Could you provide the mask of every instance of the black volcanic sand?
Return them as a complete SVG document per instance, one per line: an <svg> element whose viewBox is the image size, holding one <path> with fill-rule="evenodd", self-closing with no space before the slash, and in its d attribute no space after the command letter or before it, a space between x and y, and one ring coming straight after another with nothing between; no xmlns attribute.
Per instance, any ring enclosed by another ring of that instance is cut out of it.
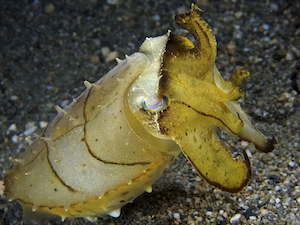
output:
<svg viewBox="0 0 300 225"><path fill-rule="evenodd" d="M213 188L200 178L184 157L180 155L154 186L151 194L145 193L131 204L123 207L120 218L100 218L95 224L135 224L300 224L299 206L300 202L300 169L299 165L300 147L300 111L299 106L300 68L300 1L279 1L199 0L195 1L203 11L202 16L212 28L218 43L217 65L225 79L236 69L243 68L251 72L251 78L243 83L242 87L245 93L245 103L241 106L252 118L253 123L266 135L276 137L278 144L272 154L264 154L256 151L253 145L233 139L227 139L227 143L234 148L247 150L252 166L252 178L246 188L240 193L230 194ZM177 34L191 36L174 23L174 15L189 9L191 1L130 1L121 0L95 1L33 1L0 1L0 96L0 171L3 178L3 171L8 169L10 165L9 157L24 151L28 144L24 139L33 132L39 133L46 124L44 121L51 121L56 114L54 105L66 106L84 90L83 80L94 82L117 64L113 59L118 55L122 60L125 54L136 52L146 36L156 36L166 33L168 29ZM6 196L0 196L0 224L23 225L22 210L17 201L9 202ZM93 224L81 218L43 223L68 225Z"/></svg>

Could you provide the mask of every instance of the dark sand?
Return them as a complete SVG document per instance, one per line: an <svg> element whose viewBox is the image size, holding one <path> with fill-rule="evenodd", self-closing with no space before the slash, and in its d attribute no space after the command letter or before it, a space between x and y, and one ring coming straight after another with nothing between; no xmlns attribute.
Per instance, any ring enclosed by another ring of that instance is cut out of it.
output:
<svg viewBox="0 0 300 225"><path fill-rule="evenodd" d="M300 1L279 1L199 0L195 2L205 11L201 15L213 29L218 43L217 64L223 76L228 77L231 72L238 68L243 68L251 72L251 79L243 83L243 89L246 94L243 108L252 118L255 125L266 135L276 137L278 144L272 154L265 155L255 150L253 146L229 141L234 147L246 150L251 154L252 178L245 190L237 194L231 194L215 189L202 180L192 168L181 154L154 186L152 194L144 194L132 203L124 207L119 218L100 218L95 224L207 224L300 224L299 208L300 200L300 169L299 165L300 147L300 112L299 105L300 73L299 69L300 47ZM163 34L169 29L178 34L188 34L175 24L173 18L175 14L188 10L192 1L94 1L68 1L56 1L51 5L50 1L0 1L0 173L9 168L9 156L15 156L27 146L24 132L33 126L40 127L40 121L50 121L55 115L54 105L65 105L80 94L84 89L83 80L94 82L115 65L115 61L105 62L103 46L118 52L120 58L137 51L146 36L155 36ZM0 224L23 224L21 206L16 202L9 202L5 196L0 196ZM92 224L81 218L44 224Z"/></svg>

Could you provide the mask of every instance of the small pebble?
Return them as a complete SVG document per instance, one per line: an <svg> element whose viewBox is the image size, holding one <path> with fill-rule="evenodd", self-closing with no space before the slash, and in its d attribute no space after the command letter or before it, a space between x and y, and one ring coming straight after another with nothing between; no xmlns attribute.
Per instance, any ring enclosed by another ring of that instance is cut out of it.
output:
<svg viewBox="0 0 300 225"><path fill-rule="evenodd" d="M37 127L35 126L32 127L23 132L24 135L27 136L31 134L35 131Z"/></svg>
<svg viewBox="0 0 300 225"><path fill-rule="evenodd" d="M249 158L253 157L252 156L252 154L250 150L248 149L246 149L246 153Z"/></svg>
<svg viewBox="0 0 300 225"><path fill-rule="evenodd" d="M29 129L35 126L35 122L33 121L29 121L31 122L27 122L25 125L25 129Z"/></svg>
<svg viewBox="0 0 300 225"><path fill-rule="evenodd" d="M265 209L261 209L261 214L264 215L268 214L269 212L269 210Z"/></svg>
<svg viewBox="0 0 300 225"><path fill-rule="evenodd" d="M178 213L174 213L173 215L176 220L179 220L180 218L180 214Z"/></svg>
<svg viewBox="0 0 300 225"><path fill-rule="evenodd" d="M159 21L161 19L159 15L160 14L155 14L153 17L154 20Z"/></svg>
<svg viewBox="0 0 300 225"><path fill-rule="evenodd" d="M289 166L292 167L293 167L297 164L296 163L291 161L290 163L289 161Z"/></svg>
<svg viewBox="0 0 300 225"><path fill-rule="evenodd" d="M13 143L17 143L18 141L18 136L17 135L13 135L11 138L11 140Z"/></svg>
<svg viewBox="0 0 300 225"><path fill-rule="evenodd" d="M286 206L288 206L290 203L292 199L291 197L287 197L289 198L285 199L284 204Z"/></svg>
<svg viewBox="0 0 300 225"><path fill-rule="evenodd" d="M199 204L201 201L202 200L198 197L195 197L194 200L195 204Z"/></svg>
<svg viewBox="0 0 300 225"><path fill-rule="evenodd" d="M112 51L110 52L109 52L107 56L105 58L105 62L109 62L115 60L119 55L118 51Z"/></svg>
<svg viewBox="0 0 300 225"><path fill-rule="evenodd" d="M281 199L280 198L276 198L275 202L277 203L277 204L281 202Z"/></svg>
<svg viewBox="0 0 300 225"><path fill-rule="evenodd" d="M193 216L196 216L200 214L198 213L200 212L196 211L194 213L193 211Z"/></svg>
<svg viewBox="0 0 300 225"><path fill-rule="evenodd" d="M17 127L16 124L11 124L8 129L8 131L17 131Z"/></svg>
<svg viewBox="0 0 300 225"><path fill-rule="evenodd" d="M255 216L250 216L249 219L252 220L257 220L257 217Z"/></svg>
<svg viewBox="0 0 300 225"><path fill-rule="evenodd" d="M271 3L271 8L273 11L277 11L279 8L279 6L275 3Z"/></svg>
<svg viewBox="0 0 300 225"><path fill-rule="evenodd" d="M203 218L201 217L197 217L197 221L199 221L199 222L203 221Z"/></svg>
<svg viewBox="0 0 300 225"><path fill-rule="evenodd" d="M195 181L199 182L200 180L201 182L202 178L198 176L196 176L195 179Z"/></svg>
<svg viewBox="0 0 300 225"><path fill-rule="evenodd" d="M258 115L259 115L263 114L261 113L261 109L259 108L255 110L254 113Z"/></svg>
<svg viewBox="0 0 300 225"><path fill-rule="evenodd" d="M228 52L233 55L236 49L236 45L234 44L228 44L227 47Z"/></svg>
<svg viewBox="0 0 300 225"><path fill-rule="evenodd" d="M60 105L63 109L69 104L69 100L63 100Z"/></svg>
<svg viewBox="0 0 300 225"><path fill-rule="evenodd" d="M219 221L223 221L224 220L222 216L218 216L217 219Z"/></svg>
<svg viewBox="0 0 300 225"><path fill-rule="evenodd" d="M267 24L263 24L263 29L268 30L270 26Z"/></svg>
<svg viewBox="0 0 300 225"><path fill-rule="evenodd" d="M10 96L10 100L15 101L19 99L19 97L15 95L11 95L13 96Z"/></svg>
<svg viewBox="0 0 300 225"><path fill-rule="evenodd" d="M39 127L42 128L46 128L48 126L48 122L42 121L39 122Z"/></svg>
<svg viewBox="0 0 300 225"><path fill-rule="evenodd" d="M235 17L238 19L240 19L242 17L243 13L242 11L239 11L235 13Z"/></svg>
<svg viewBox="0 0 300 225"><path fill-rule="evenodd" d="M247 147L249 144L249 142L248 141L244 141L244 139L241 143L242 148L243 147Z"/></svg>
<svg viewBox="0 0 300 225"><path fill-rule="evenodd" d="M213 212L209 211L207 211L206 214L206 216L211 217L213 217Z"/></svg>
<svg viewBox="0 0 300 225"><path fill-rule="evenodd" d="M99 58L98 54L95 54L91 56L90 57L91 62L95 63L96 64L100 62L100 58Z"/></svg>
<svg viewBox="0 0 300 225"><path fill-rule="evenodd" d="M270 37L266 36L265 38L264 36L264 41L266 42L270 42Z"/></svg>
<svg viewBox="0 0 300 225"><path fill-rule="evenodd" d="M237 214L235 215L230 219L230 223L234 223L239 221L241 217L241 214Z"/></svg>
<svg viewBox="0 0 300 225"><path fill-rule="evenodd" d="M101 50L101 54L104 56L102 57L107 57L107 56L111 51L109 47L102 47Z"/></svg>
<svg viewBox="0 0 300 225"><path fill-rule="evenodd" d="M107 0L107 4L112 5L118 5L120 2L120 0Z"/></svg>
<svg viewBox="0 0 300 225"><path fill-rule="evenodd" d="M288 61L291 61L295 59L295 58L292 52L290 51L286 53L286 57L284 58Z"/></svg>
<svg viewBox="0 0 300 225"><path fill-rule="evenodd" d="M50 3L46 5L44 9L44 12L48 14L53 14L55 12L55 8L54 4Z"/></svg>

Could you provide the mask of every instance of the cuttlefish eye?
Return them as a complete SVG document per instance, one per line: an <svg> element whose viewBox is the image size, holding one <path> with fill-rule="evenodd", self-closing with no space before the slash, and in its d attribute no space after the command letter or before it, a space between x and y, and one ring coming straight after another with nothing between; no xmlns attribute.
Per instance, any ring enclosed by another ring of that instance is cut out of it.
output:
<svg viewBox="0 0 300 225"><path fill-rule="evenodd" d="M164 96L161 98L146 99L142 102L141 106L142 104L143 109L149 112L157 112L165 110L170 104L170 99L168 97Z"/></svg>

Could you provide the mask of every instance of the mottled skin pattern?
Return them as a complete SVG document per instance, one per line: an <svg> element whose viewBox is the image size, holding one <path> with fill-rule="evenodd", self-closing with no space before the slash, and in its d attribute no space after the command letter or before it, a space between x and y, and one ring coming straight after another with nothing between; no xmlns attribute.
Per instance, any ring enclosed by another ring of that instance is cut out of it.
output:
<svg viewBox="0 0 300 225"><path fill-rule="evenodd" d="M163 36L146 40L141 47L140 52L118 61L118 65L96 83L85 82L86 90L71 104L64 110L57 107L58 115L36 141L31 145L23 156L15 160L12 170L8 171L4 180L6 192L10 198L18 200L22 205L26 213L30 211L45 212L63 217L84 217L91 221L103 215L119 216L121 207L130 202L145 191L151 191L151 186L160 176L163 171L180 152L180 149L201 176L211 184L223 190L234 192L240 191L247 183L251 174L250 164L246 154L242 153L240 157L233 158L230 151L220 141L215 132L216 126L245 140L253 142L258 149L265 152L272 151L276 142L274 138L269 140L252 126L249 119L236 102L243 94L239 87L244 77L250 76L247 71L235 71L228 81L224 81L215 65L216 49L216 42L211 30L205 22L200 19L197 6L192 5L191 11L176 16L176 22L194 36L196 41L195 47L186 37L173 35L169 32ZM155 103L165 103L158 107L152 107Z"/></svg>

